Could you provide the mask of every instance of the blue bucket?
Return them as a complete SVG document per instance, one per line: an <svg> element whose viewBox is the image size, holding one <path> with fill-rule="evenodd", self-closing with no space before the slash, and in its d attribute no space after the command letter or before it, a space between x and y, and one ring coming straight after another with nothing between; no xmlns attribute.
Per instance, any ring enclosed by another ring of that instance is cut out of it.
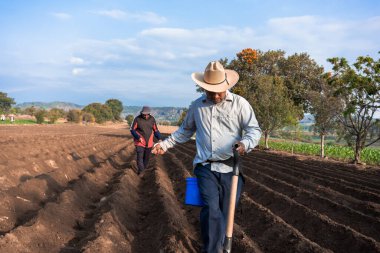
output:
<svg viewBox="0 0 380 253"><path fill-rule="evenodd" d="M201 206L205 205L204 204L201 198L198 186L197 179L198 178L192 178L188 177L190 178L186 178L186 184L185 203L186 205Z"/></svg>

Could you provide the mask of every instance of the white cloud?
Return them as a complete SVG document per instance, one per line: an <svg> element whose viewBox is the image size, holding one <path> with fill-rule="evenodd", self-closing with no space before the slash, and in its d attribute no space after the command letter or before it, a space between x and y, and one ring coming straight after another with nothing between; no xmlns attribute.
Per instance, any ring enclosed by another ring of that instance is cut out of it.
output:
<svg viewBox="0 0 380 253"><path fill-rule="evenodd" d="M122 20L131 20L139 22L144 22L157 25L165 23L167 20L166 18L157 14L153 12L128 12L116 9L112 9L114 10L104 10L90 11L90 13L115 19Z"/></svg>
<svg viewBox="0 0 380 253"><path fill-rule="evenodd" d="M362 20L345 20L315 16L300 16L298 17L293 17L273 18L268 21L266 26L260 28L257 32L258 36L251 41L261 50L278 49L283 49L289 54L300 52L306 52L321 65L324 65L328 70L331 66L325 59L335 57L345 57L352 63L357 56L370 54L375 57L380 41L380 37L372 35L380 33L379 17L374 17Z"/></svg>
<svg viewBox="0 0 380 253"><path fill-rule="evenodd" d="M60 20L67 20L72 18L72 16L70 14L61 12L54 12L52 13L51 14L51 15Z"/></svg>
<svg viewBox="0 0 380 253"><path fill-rule="evenodd" d="M44 85L56 85L58 90L65 86L66 92L70 91L81 92L85 90L89 94L113 94L124 96L129 101L146 97L164 105L188 104L192 99L199 95L195 93L195 86L190 77L191 72L202 71L209 61L226 57L230 60L241 50L248 47L255 48L265 51L269 50L284 49L288 54L306 52L321 65L330 66L325 59L331 57L346 57L352 64L352 58L367 54L377 58L378 45L380 45L380 37L373 34L380 34L380 17L375 17L363 20L348 20L331 19L315 16L302 16L300 17L286 17L269 19L263 26L249 27L217 26L197 29L164 27L143 30L131 37L112 39L81 39L70 45L62 45L62 51L46 45L39 50L22 51L12 54L0 55L0 66L7 66L0 69L0 74L26 77L41 86L41 76L45 78ZM107 14L127 20L127 13L112 12ZM50 58L60 62L52 64L48 60ZM44 55L49 55L48 59L43 59ZM18 64L10 65L13 60ZM19 65L27 61L27 65ZM177 95L168 95L173 93Z"/></svg>

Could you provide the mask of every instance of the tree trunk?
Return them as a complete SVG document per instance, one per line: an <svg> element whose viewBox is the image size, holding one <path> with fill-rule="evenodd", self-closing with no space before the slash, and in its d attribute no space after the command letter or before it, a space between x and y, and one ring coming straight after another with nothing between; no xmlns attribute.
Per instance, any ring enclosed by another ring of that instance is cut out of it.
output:
<svg viewBox="0 0 380 253"><path fill-rule="evenodd" d="M361 139L359 136L356 140L355 147L355 151L354 164L360 164L361 162L360 158L361 154L362 147L361 144Z"/></svg>
<svg viewBox="0 0 380 253"><path fill-rule="evenodd" d="M325 134L322 133L320 136L321 137L320 142L320 155L323 159L325 156Z"/></svg>
<svg viewBox="0 0 380 253"><path fill-rule="evenodd" d="M265 149L269 149L269 131L264 131L265 143Z"/></svg>

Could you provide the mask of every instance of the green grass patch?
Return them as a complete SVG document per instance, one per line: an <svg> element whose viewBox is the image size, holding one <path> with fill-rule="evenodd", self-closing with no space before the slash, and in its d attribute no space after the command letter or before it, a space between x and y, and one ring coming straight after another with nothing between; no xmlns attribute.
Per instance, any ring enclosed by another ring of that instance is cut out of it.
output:
<svg viewBox="0 0 380 253"><path fill-rule="evenodd" d="M269 141L269 147L272 149L281 151L292 152L298 154L311 155L316 156L320 155L320 145L318 144L306 143L294 142L282 140L277 140L275 141ZM340 160L349 161L354 159L354 152L352 148L346 146L342 146L327 144L329 145L325 145L325 154L327 157L336 159ZM380 149L376 148L365 148L361 154L361 160L367 164L376 165L380 165ZM265 146L264 140L260 140L260 146Z"/></svg>
<svg viewBox="0 0 380 253"><path fill-rule="evenodd" d="M15 122L12 123L11 121L7 119L8 120L2 121L0 121L0 124L36 124L36 121L31 119L16 119Z"/></svg>

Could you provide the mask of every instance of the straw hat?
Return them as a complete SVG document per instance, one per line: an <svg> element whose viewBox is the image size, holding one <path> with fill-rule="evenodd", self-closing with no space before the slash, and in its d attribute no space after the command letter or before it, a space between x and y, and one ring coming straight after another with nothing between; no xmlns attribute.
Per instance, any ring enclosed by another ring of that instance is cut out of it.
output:
<svg viewBox="0 0 380 253"><path fill-rule="evenodd" d="M225 69L220 62L216 61L211 61L207 66L203 73L198 72L192 73L191 77L196 84L204 89L208 91L215 92L223 92L231 88L238 82L239 78L239 74L233 70Z"/></svg>

